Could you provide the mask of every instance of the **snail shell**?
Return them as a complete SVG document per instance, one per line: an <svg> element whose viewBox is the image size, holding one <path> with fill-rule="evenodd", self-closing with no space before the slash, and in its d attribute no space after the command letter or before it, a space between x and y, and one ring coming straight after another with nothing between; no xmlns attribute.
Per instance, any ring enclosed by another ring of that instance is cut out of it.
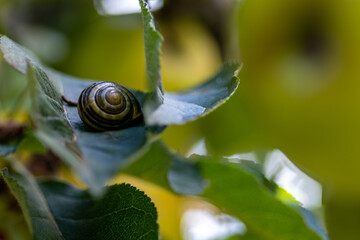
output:
<svg viewBox="0 0 360 240"><path fill-rule="evenodd" d="M142 119L142 114L139 102L131 92L122 85L110 82L97 82L84 89L80 95L77 106L80 117L84 122L93 128L100 131L115 130L124 128L132 124L137 120Z"/></svg>

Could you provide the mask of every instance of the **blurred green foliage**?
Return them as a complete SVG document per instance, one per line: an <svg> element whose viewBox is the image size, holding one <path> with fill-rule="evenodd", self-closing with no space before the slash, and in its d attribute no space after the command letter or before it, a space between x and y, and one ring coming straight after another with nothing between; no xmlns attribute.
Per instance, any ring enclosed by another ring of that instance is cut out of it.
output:
<svg viewBox="0 0 360 240"><path fill-rule="evenodd" d="M360 185L358 179L360 169L359 148L360 140L359 81L360 73L357 59L360 52L360 21L359 17L360 5L358 1L287 1L283 0L267 1L244 1L238 14L239 34L239 45L245 66L242 75L244 92L242 96L264 136L266 146L279 148L304 170L324 184L326 190L325 201L329 201L327 213L331 239L357 239L359 222L358 204L352 204L353 210L340 206L347 202L360 202ZM330 205L333 200L339 204Z"/></svg>

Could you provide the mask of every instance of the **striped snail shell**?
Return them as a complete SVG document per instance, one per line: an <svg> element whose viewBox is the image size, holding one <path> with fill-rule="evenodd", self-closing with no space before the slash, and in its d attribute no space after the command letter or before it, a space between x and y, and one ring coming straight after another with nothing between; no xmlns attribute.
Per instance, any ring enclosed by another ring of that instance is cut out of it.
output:
<svg viewBox="0 0 360 240"><path fill-rule="evenodd" d="M84 89L80 95L77 106L80 117L85 123L95 129L100 131L115 130L125 128L142 118L142 114L139 102L131 92L122 85L110 82L97 82Z"/></svg>

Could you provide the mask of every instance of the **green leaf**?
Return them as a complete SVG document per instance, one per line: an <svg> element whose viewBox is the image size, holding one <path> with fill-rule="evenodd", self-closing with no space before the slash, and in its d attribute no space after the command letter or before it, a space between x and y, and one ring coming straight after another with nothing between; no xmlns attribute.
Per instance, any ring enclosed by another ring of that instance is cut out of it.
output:
<svg viewBox="0 0 360 240"><path fill-rule="evenodd" d="M145 116L149 114L157 108L163 103L164 94L164 90L163 85L161 80L160 69L160 50L163 39L162 35L156 30L155 23L154 19L145 0L138 0L141 7L141 11L143 19L144 43L145 50L146 68L148 84L147 83L150 93L145 109L144 107Z"/></svg>
<svg viewBox="0 0 360 240"><path fill-rule="evenodd" d="M154 205L149 197L129 184L113 185L106 188L106 194L100 199L94 199L88 191L84 191L73 187L67 184L53 181L41 182L40 186L58 225L67 240L112 239L158 239L157 211Z"/></svg>
<svg viewBox="0 0 360 240"><path fill-rule="evenodd" d="M152 144L148 152L147 152L140 158L128 167L124 169L124 173L130 174L154 183L165 188L166 189L179 194L188 195L196 195L201 194L205 186L205 182L197 166L188 160L168 150L162 142L158 141Z"/></svg>
<svg viewBox="0 0 360 240"><path fill-rule="evenodd" d="M3 169L2 173L5 180L19 202L31 227L34 235L34 239L65 239L69 240L74 239L78 240L103 239L158 239L158 229L156 208L149 198L142 192L127 184L116 185L110 186L105 188L106 193L101 199L94 199L88 191L75 188L65 183L54 181L43 181L38 183L25 171L10 174L7 169Z"/></svg>
<svg viewBox="0 0 360 240"><path fill-rule="evenodd" d="M45 73L39 68L33 66L36 74L32 77L36 79L31 80L31 76L29 74L29 80L38 82L39 86L33 92L33 110L34 116L33 120L36 124L37 128L37 135L42 141L46 145L69 164L86 182L95 188L99 188L111 178L137 154L141 150L145 147L148 141L147 128L144 126L131 127L120 131L112 132L97 132L92 130L81 121L76 107L66 106L65 111L63 107L61 98L59 94L53 92L54 88ZM89 81L82 81L68 78L64 75L58 75L61 82L71 81L71 84L64 84L64 88L67 95L71 97L80 94L84 87L89 85ZM137 92L136 95L140 100L144 98L144 93Z"/></svg>
<svg viewBox="0 0 360 240"><path fill-rule="evenodd" d="M27 74L27 66L29 61L30 61L35 65L41 66L41 64L37 58L29 51L16 44L11 40L5 36L4 35L0 35L0 49L2 53L4 58L8 64L15 68L16 70L25 75Z"/></svg>
<svg viewBox="0 0 360 240"><path fill-rule="evenodd" d="M26 171L22 169L21 172L17 172L10 174L7 168L2 170L2 175L4 179L11 191L18 201L23 212L26 220L33 234L35 240L41 239L56 240L63 240L65 239L63 235L59 229L49 209L46 201L42 194L40 189L36 182Z"/></svg>
<svg viewBox="0 0 360 240"><path fill-rule="evenodd" d="M233 94L237 88L239 83L239 78L233 74L239 70L239 64L234 62L230 63L226 63L218 73L214 77L200 85L188 91L172 93L165 93L164 98L164 102L155 110L145 117L146 123L150 125L166 126L169 125L179 125L196 119L209 113L225 102Z"/></svg>
<svg viewBox="0 0 360 240"><path fill-rule="evenodd" d="M29 62L28 71L28 78L32 103L31 117L36 129L34 134L38 137L43 144L54 151L59 156L70 166L86 181L94 184L92 178L90 169L84 162L80 153L76 143L72 140L76 138L68 122L63 108L60 94L56 92L46 73L39 67Z"/></svg>
<svg viewBox="0 0 360 240"><path fill-rule="evenodd" d="M234 62L225 64L218 74L209 80L197 87L187 91L172 93L165 92L163 86L160 73L160 50L163 39L161 35L156 29L154 19L145 0L139 0L142 13L144 29L144 39L148 84L150 92L147 100L143 109L146 124L153 126L166 126L175 124L179 125L194 120L199 117L203 116L210 112L223 103L234 93L238 86L239 80L233 73L239 69L239 64Z"/></svg>
<svg viewBox="0 0 360 240"><path fill-rule="evenodd" d="M163 187L168 190L173 191L169 184L167 176L168 172L172 165L172 156L170 152L166 149L165 145L158 141L152 144L147 152L141 157L135 161L123 170L123 173L130 174L151 182Z"/></svg>
<svg viewBox="0 0 360 240"><path fill-rule="evenodd" d="M99 184L103 184L116 174L119 170L128 165L131 160L142 154L142 151L146 150L148 142L151 141L151 133L155 133L155 135L162 132L165 129L154 129L147 126L136 126L113 132L96 132L83 123L79 116L77 108L73 106L65 106L68 120L77 138L77 144L87 162L89 167L93 173L93 177L96 178ZM61 74L59 78L63 84L65 96L68 100L76 101L82 90L94 82L95 81L89 81L80 80ZM135 96L138 100L142 107L146 97L146 94L142 92L129 89Z"/></svg>
<svg viewBox="0 0 360 240"><path fill-rule="evenodd" d="M246 224L247 230L247 235L245 239L256 239L251 237L254 236L262 240L272 239L276 240L305 239L328 239L323 228L321 226L315 216L298 205L287 205L279 200L274 193L277 186L266 178L261 171L261 165L247 161L240 161L240 163L231 163L226 159L215 157L210 157L192 156L189 160L170 151L165 145L160 142L155 142L144 156L124 170L127 173L157 184L162 187L171 191L181 194L196 194L205 198L226 212L238 218Z"/></svg>
<svg viewBox="0 0 360 240"><path fill-rule="evenodd" d="M324 228L320 223L314 214L308 210L297 205L293 206L303 217L307 225L322 237L322 239L327 240L329 239L326 232Z"/></svg>
<svg viewBox="0 0 360 240"><path fill-rule="evenodd" d="M54 71L44 66L26 50L3 35L0 39L0 49L3 53L6 61L21 73L26 73L29 79L33 104L31 115L36 128L35 134L45 146L51 149L71 167L75 170L77 174L91 186L99 188L120 170L141 154L153 137L163 131L168 124L181 124L194 119L209 112L227 99L235 90L238 84L238 79L234 76L234 72L239 66L234 63L226 64L218 75L195 89L180 93L166 93L164 104L150 114L143 113L150 121L150 125L132 127L114 132L95 132L82 122L75 107L69 106L64 106L60 96L64 95L68 100L76 101L82 90L95 81L82 80ZM149 102L149 94L130 89L138 99L143 110ZM143 10L148 29L149 34L154 33L153 20L151 15L143 4ZM29 63L29 72L27 72L25 63ZM160 88L162 80L158 79ZM150 56L158 56L154 52ZM152 47L147 47L152 51Z"/></svg>
<svg viewBox="0 0 360 240"><path fill-rule="evenodd" d="M230 214L237 217L246 224L247 229L252 233L264 239L280 240L301 239L321 239L321 237L308 227L301 215L294 209L286 205L277 199L261 186L258 182L255 177L242 169L237 165L221 162L214 158L199 157L198 164L204 177L211 183L205 191L203 196L216 205Z"/></svg>
<svg viewBox="0 0 360 240"><path fill-rule="evenodd" d="M164 127L156 129L145 126L130 127L126 129L114 132L95 132L82 122L75 107L63 105L60 92L64 92L66 98L73 101L77 101L78 97L83 89L95 81L83 80L77 79L54 71L45 67L25 49L4 36L0 38L0 48L4 55L5 60L18 71L28 75L28 79L30 83L32 103L32 109L31 116L36 128L35 134L45 146L51 149L60 157L86 182L91 186L98 189L102 186L119 171L122 167L127 165L135 156L145 149L149 140L149 131L157 134L163 131ZM130 89L134 94L142 105L147 94ZM26 68L26 63L29 63L29 72Z"/></svg>
<svg viewBox="0 0 360 240"><path fill-rule="evenodd" d="M30 63L29 64L27 72L31 97L32 101L32 108L31 117L36 127L42 130L51 134L55 138L59 140L71 142L73 137L73 132L66 118L65 112L63 107L60 93L56 91L55 87L44 70Z"/></svg>

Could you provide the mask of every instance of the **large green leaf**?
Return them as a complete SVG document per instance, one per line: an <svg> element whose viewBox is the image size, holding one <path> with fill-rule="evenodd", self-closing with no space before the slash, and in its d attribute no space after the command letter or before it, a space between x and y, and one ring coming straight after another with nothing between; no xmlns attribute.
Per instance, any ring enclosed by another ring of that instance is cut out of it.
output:
<svg viewBox="0 0 360 240"><path fill-rule="evenodd" d="M27 74L30 82L32 101L32 109L31 116L36 128L35 133L45 146L49 147L71 167L75 170L78 175L89 184L96 188L100 187L113 176L145 147L148 141L148 127L144 126L137 126L114 132L95 132L84 124L81 120L77 112L77 108L70 106L64 106L61 98L61 94L72 101L76 101L82 90L95 81L77 79L54 71L44 66L26 50L12 41L4 36L0 38L0 48L6 61L17 70L23 74ZM130 89L138 99L142 106L145 97L145 93L135 91ZM164 129L154 129L150 132L160 132ZM26 68L26 64L29 64L29 69Z"/></svg>
<svg viewBox="0 0 360 240"><path fill-rule="evenodd" d="M158 229L156 208L149 198L142 192L127 184L116 185L110 186L105 188L106 193L101 199L94 199L88 191L75 188L65 183L54 181L44 181L37 183L26 171L10 173L7 169L3 169L2 174L9 187L19 202L33 233L35 240L44 239L48 240L53 239L81 240L100 239L158 239Z"/></svg>
<svg viewBox="0 0 360 240"><path fill-rule="evenodd" d="M156 128L148 126L137 126L113 132L94 132L82 122L78 115L76 107L64 106L61 99L61 95L72 101L77 101L81 91L93 82L89 80L81 80L52 70L44 66L29 52L3 35L0 39L0 48L7 63L23 74L27 74L30 81L34 81L31 85L34 89L32 93L33 107L32 111L33 121L36 126L36 134L43 144L50 148L65 161L91 186L100 187L146 148L147 144L150 140L149 131L157 134L163 131L164 127ZM153 124L162 126L174 123L179 124L193 119L213 109L218 103L223 101L230 96L237 86L237 80L232 80L233 73L236 69L236 64L230 64L225 66L218 76L199 87L184 93L174 94L166 94L166 99L172 103L176 102L179 108L171 109L171 104L165 104L154 112L150 118ZM143 109L146 102L150 101L146 93L129 89L134 93ZM163 120L163 114L175 116L171 119ZM205 109L204 111L194 111L194 107ZM29 74L26 63L30 66Z"/></svg>
<svg viewBox="0 0 360 240"><path fill-rule="evenodd" d="M322 239L319 234L323 234L323 232L317 233L311 229L314 225L307 225L301 214L294 209L282 203L261 186L254 176L244 170L237 165L224 162L219 162L217 158L202 157L198 157L198 164L204 177L211 183L203 194L203 196L232 215L238 217L245 223L248 230L262 239L281 240L302 239L306 240L311 239Z"/></svg>
<svg viewBox="0 0 360 240"><path fill-rule="evenodd" d="M64 159L87 183L96 188L100 187L113 176L136 154L145 147L148 141L146 126L137 126L114 132L98 132L94 131L85 125L81 120L78 114L76 107L67 106L64 111L61 98L57 93L53 93L54 89L46 74L39 67L33 66L34 74L29 73L29 81L35 81L35 87L33 93L33 119L36 124L37 130L37 135L45 145L53 149L55 153ZM63 85L69 94L80 94L84 86L90 84L88 82L72 79L72 84ZM70 80L61 74L61 81L65 82ZM142 98L143 94L139 93L136 95Z"/></svg>
<svg viewBox="0 0 360 240"><path fill-rule="evenodd" d="M118 170L135 156L146 144L148 139L146 126L141 126L129 128L122 131L105 133L95 132L88 128L80 119L76 107L67 106L64 108L60 93L56 89L59 84L65 93L65 96L71 100L76 101L82 90L94 81L83 81L53 71L43 66L29 53L6 37L0 38L0 47L7 62L20 72L28 75L29 81L33 83L29 86L33 88L31 92L32 100L32 119L36 127L35 134L46 146L50 148L73 168L82 179L95 188L99 188L107 181L116 174ZM142 104L145 93L133 91ZM29 74L25 65L28 61L29 67Z"/></svg>
<svg viewBox="0 0 360 240"><path fill-rule="evenodd" d="M67 240L111 239L158 239L157 211L154 205L146 195L132 186L127 184L115 185L107 187L105 195L100 199L94 199L88 191L84 191L73 187L68 184L52 181L41 182L40 186L58 225Z"/></svg>
<svg viewBox="0 0 360 240"><path fill-rule="evenodd" d="M148 153L132 165L125 169L126 173L145 179L177 193L186 193L187 189L191 192L195 187L198 191L187 194L195 194L205 198L226 212L242 220L246 225L248 232L247 239L253 239L249 236L257 236L257 239L289 240L292 239L327 239L324 229L314 215L309 212L298 205L288 205L279 200L274 193L277 186L265 178L258 164L247 161L240 161L240 163L230 163L228 159L213 157L192 156L189 160L172 152L163 144L159 142L155 142L151 147ZM176 158L181 164L174 164ZM192 186L187 183L193 182Z"/></svg>
<svg viewBox="0 0 360 240"><path fill-rule="evenodd" d="M85 158L87 159L89 167L93 170L94 174L100 183L104 183L132 160L137 154L141 154L142 150L146 148L147 144L151 139L149 132L154 133L160 133L164 129L154 129L144 125L136 126L113 132L98 132L94 131L84 124L80 118L76 107L72 106L65 106L68 120L77 137L77 144ZM95 81L86 80L86 81L77 79L63 74L57 75L63 84L65 97L70 100L76 101L82 90ZM139 101L139 102L142 107L146 94L142 92L129 89Z"/></svg>

